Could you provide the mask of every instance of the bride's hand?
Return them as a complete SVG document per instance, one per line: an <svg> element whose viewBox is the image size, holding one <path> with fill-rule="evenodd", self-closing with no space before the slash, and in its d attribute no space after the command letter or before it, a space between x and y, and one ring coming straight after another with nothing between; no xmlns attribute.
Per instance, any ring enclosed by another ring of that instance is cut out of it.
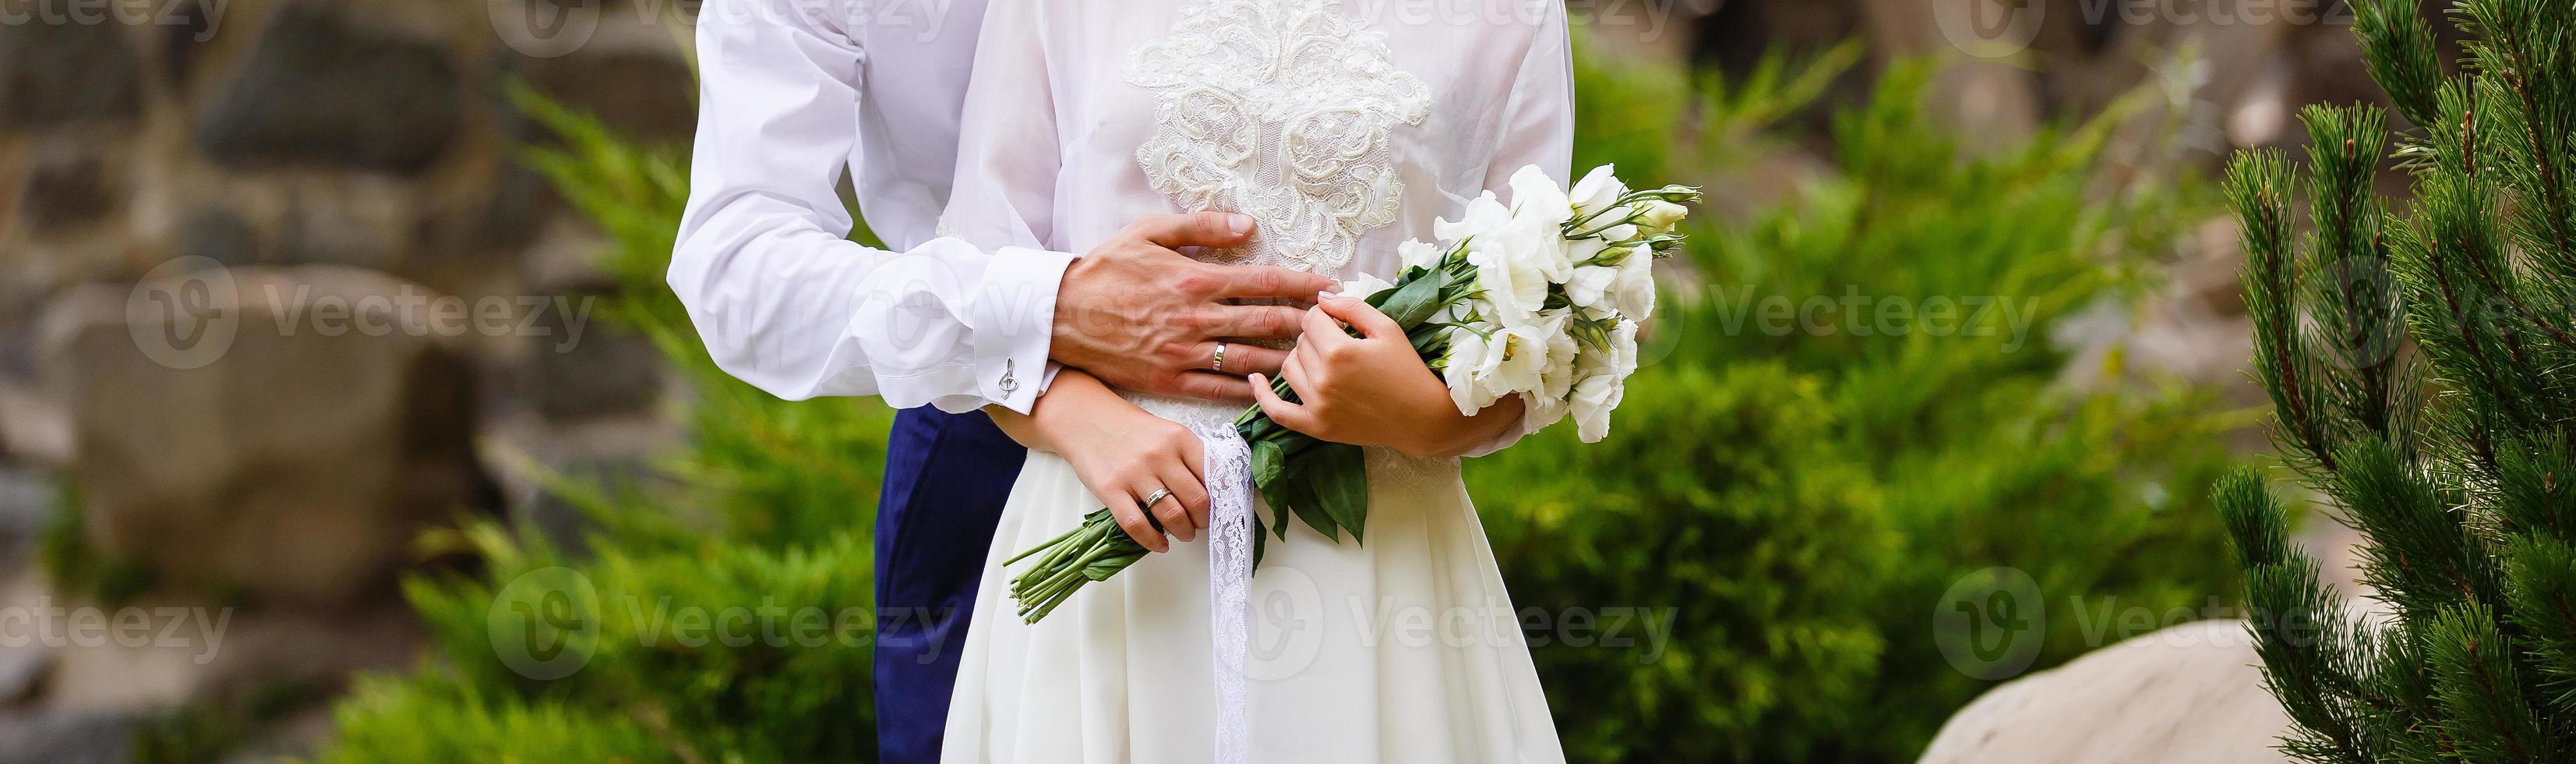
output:
<svg viewBox="0 0 2576 764"><path fill-rule="evenodd" d="M1291 405L1272 392L1268 380L1256 374L1251 377L1253 393L1264 413L1282 426L1326 441L1393 448L1416 456L1457 456L1493 438L1522 416L1519 398L1507 398L1471 417L1459 414L1444 383L1425 366L1400 327L1390 318L1361 299L1335 297L1322 300L1306 317L1298 345L1289 354L1280 373L1302 402ZM1363 336L1351 337L1340 326L1346 322Z"/></svg>
<svg viewBox="0 0 2576 764"><path fill-rule="evenodd" d="M1208 522L1209 498L1204 486L1201 443L1186 427L1144 411L1086 373L1068 369L1060 372L1027 416L1017 415L999 407L989 407L997 423L1015 439L1032 448L1057 454L1069 461L1081 483L1115 516L1121 528L1146 549L1160 554L1169 550L1169 540L1155 529L1137 502L1163 488L1171 492L1149 508L1171 536L1186 543Z"/></svg>

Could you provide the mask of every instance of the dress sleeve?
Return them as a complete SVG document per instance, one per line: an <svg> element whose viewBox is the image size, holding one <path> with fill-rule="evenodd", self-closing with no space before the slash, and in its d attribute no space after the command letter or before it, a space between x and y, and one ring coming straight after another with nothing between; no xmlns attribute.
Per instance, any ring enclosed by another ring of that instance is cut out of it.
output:
<svg viewBox="0 0 2576 764"><path fill-rule="evenodd" d="M1516 77L1502 119L1501 134L1485 177L1485 188L1499 191L1508 188L1508 178L1522 166L1535 165L1561 185L1570 183L1574 124L1574 100L1569 37L1562 3L1544 3L1546 10ZM1471 458L1490 454L1512 445L1532 431L1526 420L1513 423L1496 437L1464 454Z"/></svg>
<svg viewBox="0 0 2576 764"><path fill-rule="evenodd" d="M984 247L1042 247L1054 234L1056 198L1063 162L1057 115L1058 94L1049 71L1044 2L1021 0L989 5L977 48L973 80L964 100L955 177L942 231Z"/></svg>
<svg viewBox="0 0 2576 764"><path fill-rule="evenodd" d="M856 147L865 55L827 5L777 0L709 0L703 17L744 20L698 25L703 95L688 200L667 276L719 367L781 398L878 395L899 409L929 404L957 412L994 403L1025 412L1042 386L1057 287L1070 256L1035 248L979 247L957 238L935 239L904 253L875 249L846 240L853 223L834 188Z"/></svg>

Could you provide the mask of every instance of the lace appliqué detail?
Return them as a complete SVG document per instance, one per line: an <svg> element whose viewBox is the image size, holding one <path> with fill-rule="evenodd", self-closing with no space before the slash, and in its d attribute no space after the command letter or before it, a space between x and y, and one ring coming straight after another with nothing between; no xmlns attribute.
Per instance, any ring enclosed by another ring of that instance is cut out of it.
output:
<svg viewBox="0 0 2576 764"><path fill-rule="evenodd" d="M1186 9L1170 36L1132 51L1124 77L1130 85L1158 91L1154 133L1136 152L1149 183L1188 210L1217 210L1250 214L1259 224L1257 240L1216 257L1332 275L1349 262L1363 233L1396 220L1404 188L1388 145L1393 126L1420 124L1430 111L1430 92L1421 80L1393 66L1384 35L1341 13L1339 0L1212 0Z"/></svg>

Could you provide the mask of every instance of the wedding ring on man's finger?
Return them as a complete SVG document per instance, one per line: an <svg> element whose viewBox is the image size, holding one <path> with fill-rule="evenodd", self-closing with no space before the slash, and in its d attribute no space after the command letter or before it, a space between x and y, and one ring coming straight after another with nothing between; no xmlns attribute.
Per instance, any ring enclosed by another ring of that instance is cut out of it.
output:
<svg viewBox="0 0 2576 764"><path fill-rule="evenodd" d="M1160 501L1173 495L1171 490L1167 488L1157 488L1138 503L1139 508L1150 512L1151 508Z"/></svg>
<svg viewBox="0 0 2576 764"><path fill-rule="evenodd" d="M1227 348L1227 344L1219 341L1215 346L1210 369L1219 372L1223 372Z"/></svg>

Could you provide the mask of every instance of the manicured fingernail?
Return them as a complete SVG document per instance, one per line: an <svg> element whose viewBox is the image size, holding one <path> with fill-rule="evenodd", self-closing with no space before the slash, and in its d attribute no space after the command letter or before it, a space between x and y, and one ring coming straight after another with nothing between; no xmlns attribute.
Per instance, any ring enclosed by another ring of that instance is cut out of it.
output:
<svg viewBox="0 0 2576 764"><path fill-rule="evenodd" d="M1232 234L1241 235L1248 233L1254 225L1254 221L1250 216L1242 214L1229 214L1228 219L1228 224Z"/></svg>

